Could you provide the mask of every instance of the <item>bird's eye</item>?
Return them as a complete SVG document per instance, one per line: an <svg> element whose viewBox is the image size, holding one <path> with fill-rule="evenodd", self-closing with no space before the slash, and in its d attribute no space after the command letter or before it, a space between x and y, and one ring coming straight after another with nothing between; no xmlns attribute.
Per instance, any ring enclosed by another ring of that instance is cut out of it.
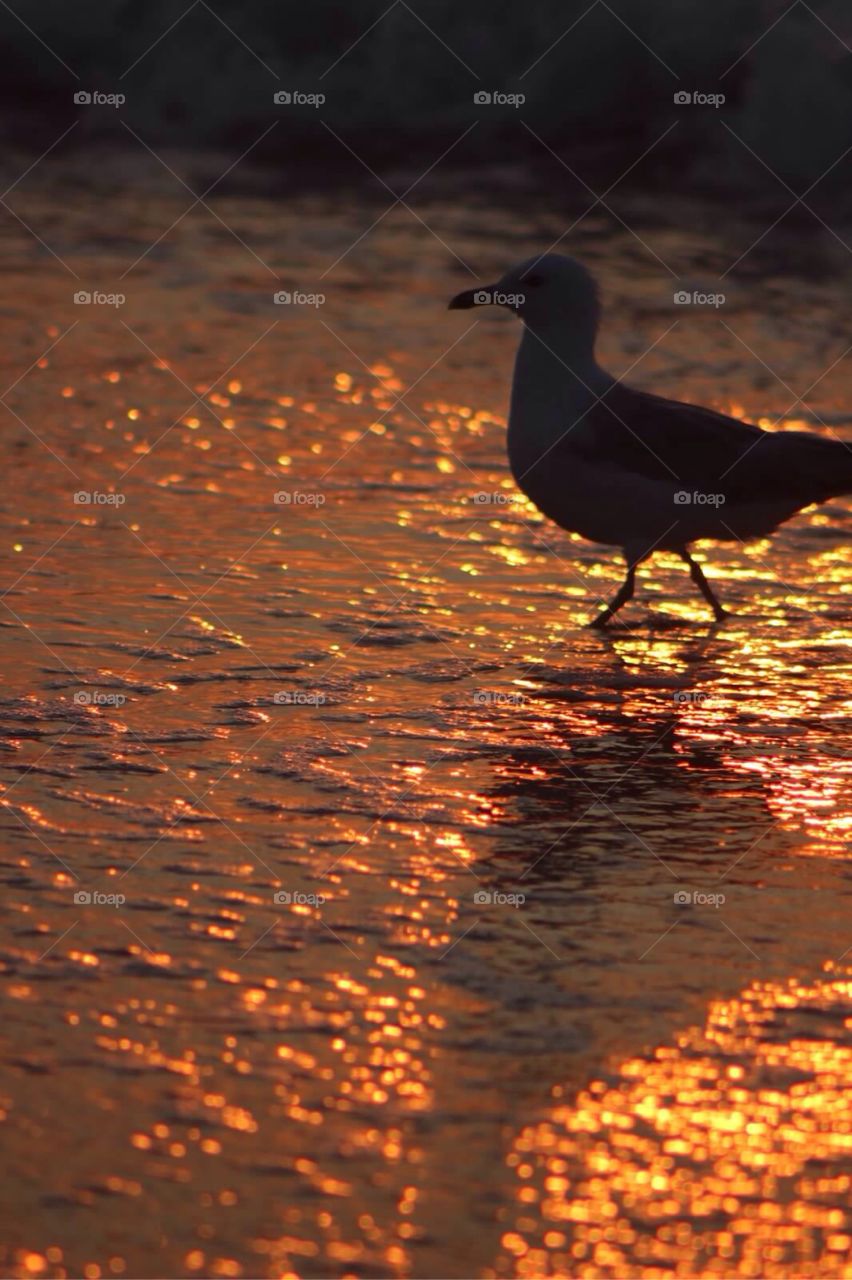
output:
<svg viewBox="0 0 852 1280"><path fill-rule="evenodd" d="M537 287L544 283L544 278L541 274L533 273L523 277L523 283L531 287Z"/></svg>

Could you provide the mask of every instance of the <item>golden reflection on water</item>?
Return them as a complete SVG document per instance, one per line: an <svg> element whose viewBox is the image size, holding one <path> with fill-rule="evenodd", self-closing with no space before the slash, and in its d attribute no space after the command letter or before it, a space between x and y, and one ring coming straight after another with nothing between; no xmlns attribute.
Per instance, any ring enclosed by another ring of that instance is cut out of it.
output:
<svg viewBox="0 0 852 1280"><path fill-rule="evenodd" d="M848 946L849 760L839 735L849 721L850 568L840 505L808 513L776 540L699 552L737 616L715 633L675 556L641 568L639 597L608 639L580 630L622 575L614 556L550 528L515 489L506 469L502 408L515 332L484 322L450 361L442 262L433 261L433 295L379 292L380 270L353 276L371 308L330 290L329 326L302 330L289 314L274 342L256 344L269 319L243 263L228 262L239 306L211 312L207 296L170 278L168 325L159 289L138 301L156 360L127 333L80 329L82 349L37 360L25 413L90 488L127 490L123 511L74 507L70 475L44 483L46 460L23 434L15 441L22 505L4 513L3 545L14 550L5 636L13 653L3 735L4 892L11 928L0 966L6 1000L0 1106L13 1181L2 1265L11 1276L199 1275L216 1277L850 1275L850 983L844 970L793 982ZM723 880L729 901L719 918L677 915L671 893L679 882L709 889ZM721 393L685 340L678 393L713 403ZM269 252L279 252L282 220L307 263L318 254L298 216L277 206L268 218ZM77 882L128 895L128 910L110 913L73 901ZM524 909L492 910L473 894L524 888ZM284 486L322 492L321 508L276 505ZM323 892L321 906L275 902L282 887ZM76 703L77 692L120 692L121 706ZM767 337L750 311L736 322L763 351ZM198 264L199 280L229 252L215 241ZM42 281L42 315L68 300ZM275 702L294 693L321 692L321 705ZM202 394L190 410L172 367ZM399 401L436 356L408 411ZM402 352L388 348L388 328L410 335ZM730 394L749 386L736 363ZM638 269L624 245L623 278Z"/></svg>
<svg viewBox="0 0 852 1280"><path fill-rule="evenodd" d="M557 1086L549 1116L519 1132L506 1161L517 1180L517 1208L508 1215L498 1275L587 1277L738 1276L849 1276L852 1238L852 1050L847 1039L852 1016L851 971L827 966L826 975L813 983L755 983L734 999L711 1003L706 1023L648 1054L623 1061L567 1102Z"/></svg>

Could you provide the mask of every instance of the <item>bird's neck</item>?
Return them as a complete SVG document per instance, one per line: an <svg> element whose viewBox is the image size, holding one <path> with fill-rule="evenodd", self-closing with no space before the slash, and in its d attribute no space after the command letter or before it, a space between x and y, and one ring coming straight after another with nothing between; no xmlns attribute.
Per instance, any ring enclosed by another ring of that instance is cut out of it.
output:
<svg viewBox="0 0 852 1280"><path fill-rule="evenodd" d="M511 470L526 493L543 477L547 486L555 458L553 448L560 441L579 447L594 436L594 417L590 411L615 381L595 361L593 345L586 334L583 340L563 328L551 333L532 330L526 326L517 355L512 388L507 440Z"/></svg>
<svg viewBox="0 0 852 1280"><path fill-rule="evenodd" d="M535 384L547 397L563 403L576 404L588 394L593 398L600 396L612 384L612 377L599 367L595 355L595 328L587 323L576 327L568 323L533 325L525 323L515 365L515 383L524 382L528 393Z"/></svg>

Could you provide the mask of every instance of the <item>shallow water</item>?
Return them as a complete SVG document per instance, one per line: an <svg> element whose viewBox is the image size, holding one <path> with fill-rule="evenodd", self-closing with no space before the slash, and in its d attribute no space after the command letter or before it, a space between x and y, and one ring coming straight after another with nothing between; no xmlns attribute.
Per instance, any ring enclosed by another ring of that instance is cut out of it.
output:
<svg viewBox="0 0 852 1280"><path fill-rule="evenodd" d="M707 570L736 616L716 630L676 559L661 555L640 571L641 594L608 637L581 629L621 579L614 556L557 531L516 498L505 464L503 416L517 328L509 315L446 314L445 299L470 279L454 253L484 278L560 236L566 216L419 206L431 231L398 208L329 271L378 212L317 197L213 202L250 250L198 207L146 254L188 203L152 185L144 201L120 184L108 193L116 227L104 250L98 198L69 203L29 184L12 203L62 261L10 219L4 247L22 266L5 299L6 473L4 563L2 1084L7 1171L3 1269L10 1276L820 1276L849 1274L852 1137L852 976L848 699L851 592L848 504L835 502L795 520L769 543L702 550ZM801 280L759 257L727 279L724 311L673 307L671 277L630 233L591 214L565 244L601 271L609 309L602 350L609 367L663 393L851 438L844 254L827 236L801 252ZM714 239L685 208L679 228L655 226L640 207L630 217L648 247L696 287L711 283L762 231L743 224ZM126 293L123 307L73 305L78 288ZM276 288L325 293L323 306L272 304Z"/></svg>

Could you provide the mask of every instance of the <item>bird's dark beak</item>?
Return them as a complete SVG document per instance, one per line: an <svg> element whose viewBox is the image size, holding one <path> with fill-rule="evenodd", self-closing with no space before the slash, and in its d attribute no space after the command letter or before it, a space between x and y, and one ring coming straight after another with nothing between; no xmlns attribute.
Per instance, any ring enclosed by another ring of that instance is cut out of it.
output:
<svg viewBox="0 0 852 1280"><path fill-rule="evenodd" d="M485 288L462 291L450 300L448 310L470 309L478 305L488 305L493 291L493 286L486 286Z"/></svg>

